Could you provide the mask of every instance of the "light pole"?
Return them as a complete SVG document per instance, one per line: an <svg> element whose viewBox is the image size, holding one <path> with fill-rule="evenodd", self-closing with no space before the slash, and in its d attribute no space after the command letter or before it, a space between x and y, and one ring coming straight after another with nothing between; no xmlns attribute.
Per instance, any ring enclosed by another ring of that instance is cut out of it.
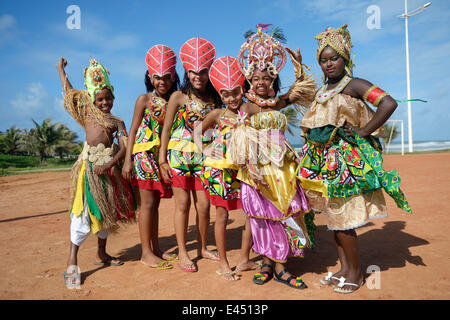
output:
<svg viewBox="0 0 450 320"><path fill-rule="evenodd" d="M408 32L408 18L421 12L425 10L429 6L431 5L431 1L422 6L414 10L409 13L407 11L407 0L405 0L405 11L403 15L397 16L405 19L405 29L406 51L406 63L407 85L408 121L408 148L409 152L413 152L413 148L412 125L412 112L411 108L410 79L409 55Z"/></svg>

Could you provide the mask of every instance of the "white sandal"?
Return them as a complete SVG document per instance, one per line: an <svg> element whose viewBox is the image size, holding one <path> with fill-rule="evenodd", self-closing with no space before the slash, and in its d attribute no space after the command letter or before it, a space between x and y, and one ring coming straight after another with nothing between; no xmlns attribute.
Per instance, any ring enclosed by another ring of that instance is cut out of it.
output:
<svg viewBox="0 0 450 320"><path fill-rule="evenodd" d="M327 276L322 279L319 280L322 285L324 285L329 286L332 279L340 281L340 279L343 277L339 278L335 277L332 272L328 272Z"/></svg>
<svg viewBox="0 0 450 320"><path fill-rule="evenodd" d="M360 285L353 283L345 282L346 278L342 277L339 279L340 281L337 286L333 290L338 293L347 294L352 293L361 287L364 283L364 278L362 281L360 284ZM344 289L343 287L347 285L356 287L353 289Z"/></svg>

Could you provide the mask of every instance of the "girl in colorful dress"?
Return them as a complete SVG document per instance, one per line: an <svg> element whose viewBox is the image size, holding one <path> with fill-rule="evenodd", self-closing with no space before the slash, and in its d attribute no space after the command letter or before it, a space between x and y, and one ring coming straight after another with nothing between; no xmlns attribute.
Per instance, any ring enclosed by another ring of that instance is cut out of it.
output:
<svg viewBox="0 0 450 320"><path fill-rule="evenodd" d="M206 116L202 123L202 131L206 131L214 125L218 128L214 131L214 140L204 151L206 157L201 175L203 185L207 196L216 208L215 237L219 255L219 269L215 272L227 280L239 280L237 272L256 268L257 264L249 259L251 244L251 238L248 217L244 229L240 259L234 271L231 270L226 253L226 229L229 211L242 208L240 200L240 184L237 178L238 167L231 162L227 152L227 144L231 137L241 118L238 111L242 103L245 78L238 68L237 61L234 57L225 56L218 59L213 63L209 73L209 77L214 87L220 95L226 108L213 110Z"/></svg>
<svg viewBox="0 0 450 320"><path fill-rule="evenodd" d="M183 271L196 272L198 268L189 257L186 248L186 238L191 200L191 192L197 214L198 237L199 243L198 254L202 257L214 260L218 260L217 254L207 249L207 234L210 218L209 214L210 203L204 192L200 177L204 159L202 152L196 146L194 142L194 133L201 140L201 122L207 114L215 108L222 105L220 97L214 89L208 78L208 71L215 58L215 48L210 41L197 37L187 41L180 50L180 58L186 71L181 90L172 94L168 103L164 124L161 136L161 143L159 155L159 164L162 177L171 183L175 201L175 214L174 223L178 247L179 265Z"/></svg>
<svg viewBox="0 0 450 320"><path fill-rule="evenodd" d="M393 98L377 86L365 80L351 77L353 64L350 58L352 45L350 35L345 25L337 29L329 28L314 38L318 40L317 59L324 75L324 86L317 92L315 100L301 121L302 134L306 140L302 153L302 159L297 175L313 209L325 213L328 217L328 228L334 231L334 238L341 266L340 270L334 274L330 273L320 282L325 285L335 286L334 291L341 293L350 293L358 289L363 283L364 277L361 269L355 229L368 223L368 219L387 217L385 200L381 190L384 189L395 201L399 208L412 212L400 187L400 178L396 170L386 171L382 168L381 145L377 137L382 133L382 126L389 118L398 105ZM367 101L377 107L376 113L363 101Z"/></svg>
<svg viewBox="0 0 450 320"><path fill-rule="evenodd" d="M136 103L128 143L124 166L122 172L125 178L131 181L135 176L139 187L140 201L139 229L142 249L141 262L147 266L159 269L170 269L174 267L166 260L175 260L176 254L170 255L166 252L162 253L159 247L158 237L159 211L160 198L172 198L172 191L170 185L161 178L158 165L159 149L161 128L164 121L166 106L171 94L178 89L179 81L176 71L176 56L172 49L164 45L159 44L154 46L147 52L146 59L147 68L146 81L147 93L139 96Z"/></svg>
<svg viewBox="0 0 450 320"><path fill-rule="evenodd" d="M313 246L312 232L314 228L313 219L303 191L296 182L295 175L297 165L295 152L284 136L288 121L280 110L291 103L308 105L314 97L315 83L303 73L300 52L294 53L289 49L296 72L296 80L287 94L281 97L276 97L279 86L278 73L284 67L286 60L285 50L277 40L262 31L263 27L259 25L257 33L252 36L242 45L238 57L238 64L242 72L251 85L247 97L250 101L242 105L241 110L248 114L249 125L241 125L235 130L230 142L230 156L234 163L241 164L237 177L241 182L241 199L243 209L249 217L253 243L253 250L263 256L262 271L254 275L253 282L259 285L266 283L275 273L275 280L297 289L303 289L307 287L300 277L293 276L286 271L284 264L290 256L304 257L304 248Z"/></svg>
<svg viewBox="0 0 450 320"><path fill-rule="evenodd" d="M83 128L86 134L86 141L82 152L72 168L71 181L70 236L71 242L70 253L64 278L66 286L70 288L78 287L81 282L77 258L79 248L91 232L97 235L98 239L97 259L93 264L98 265L120 266L124 262L106 253L106 244L108 234L117 230L119 223L134 221L136 205L131 187L122 177L120 173L120 165L125 153L126 131L125 125L122 120L114 116L110 112L113 106L114 96L114 89L110 82L107 69L98 61L91 59L89 67L84 70L85 85L87 90L75 90L67 78L64 68L68 64L65 59L61 58L57 66L64 91L64 107ZM116 137L120 146L113 142Z"/></svg>

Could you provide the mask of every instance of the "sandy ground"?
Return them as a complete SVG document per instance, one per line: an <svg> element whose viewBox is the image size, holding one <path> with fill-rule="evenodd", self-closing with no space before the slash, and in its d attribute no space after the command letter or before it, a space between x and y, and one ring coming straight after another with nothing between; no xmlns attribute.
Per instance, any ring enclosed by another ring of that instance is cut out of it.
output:
<svg viewBox="0 0 450 320"><path fill-rule="evenodd" d="M317 232L317 248L313 251L307 251L304 259L293 259L288 261L288 270L302 276L309 288L305 290L295 290L274 281L259 287L252 282L253 272L242 272L241 281L227 282L216 275L217 263L209 260L197 259L199 272L191 274L181 271L176 264L172 270L162 271L149 268L139 263L141 249L137 225L129 225L110 237L108 241L108 252L119 257L126 263L119 267L100 267L93 265L97 244L96 237L91 235L82 246L79 253L79 263L82 273L82 289L70 290L64 286L62 273L65 269L69 250L69 218L67 214L69 185L69 172L56 172L38 173L0 178L0 299L190 299L289 300L322 299L450 299L449 215L450 153L403 155L390 155L385 157L385 169L397 168L402 178L402 187L414 212L411 216L397 208L391 198L386 197L390 218L376 220L358 230L361 259L364 270L375 265L380 272L371 274L366 284L352 295L341 295L319 284L319 279L329 271L337 271L339 267L333 241L333 233L326 229L326 216L320 215L316 216ZM163 250L176 251L176 241L173 231L173 199L160 202L160 243ZM243 211L231 211L227 234L229 260L233 266L237 262L244 219ZM195 212L191 209L188 245L191 257L196 257ZM212 208L209 248L214 249L213 225L215 216ZM258 256L252 252L252 259L257 260Z"/></svg>

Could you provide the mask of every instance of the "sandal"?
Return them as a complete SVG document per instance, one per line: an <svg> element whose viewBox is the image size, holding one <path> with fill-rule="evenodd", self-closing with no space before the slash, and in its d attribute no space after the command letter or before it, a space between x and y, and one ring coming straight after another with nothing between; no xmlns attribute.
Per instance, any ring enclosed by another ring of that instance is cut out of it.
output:
<svg viewBox="0 0 450 320"><path fill-rule="evenodd" d="M323 285L330 286L332 280L336 280L340 281L340 278L334 276L332 272L328 272L327 276L326 276L322 279L319 280L319 282ZM335 286L334 284L333 286Z"/></svg>
<svg viewBox="0 0 450 320"><path fill-rule="evenodd" d="M261 271L253 275L253 282L258 285L262 285L270 280L273 276L273 266L269 264L262 264L261 267L262 270L265 267L270 268L271 271Z"/></svg>
<svg viewBox="0 0 450 320"><path fill-rule="evenodd" d="M140 262L144 265L148 267L157 269L158 270L168 270L173 268L173 264L172 266L168 261L164 260L163 260L155 266L150 265L145 263L141 261Z"/></svg>
<svg viewBox="0 0 450 320"><path fill-rule="evenodd" d="M197 266L193 263L189 264L183 264L180 262L179 261L179 266L182 271L189 272L197 272L198 270Z"/></svg>
<svg viewBox="0 0 450 320"><path fill-rule="evenodd" d="M111 256L108 255L108 256L107 260L103 261L94 261L93 263L94 265L105 266L120 266L124 264L124 262L120 261L118 258ZM119 262L112 262L113 260L117 261Z"/></svg>
<svg viewBox="0 0 450 320"><path fill-rule="evenodd" d="M305 289L308 287L307 286L300 277L289 276L287 279L282 279L281 277L286 273L286 269L284 269L278 274L274 271L275 278L274 279L275 281L286 284L290 287L297 289Z"/></svg>
<svg viewBox="0 0 450 320"><path fill-rule="evenodd" d="M364 283L364 281L365 283L364 278L359 285L354 283L346 282L345 281L346 279L342 277L341 278L339 284L333 290L338 293L347 294L352 293L361 287ZM347 285L349 286L353 286L355 288L346 289L342 288Z"/></svg>
<svg viewBox="0 0 450 320"><path fill-rule="evenodd" d="M216 270L216 274L223 277L225 281L226 280L231 281L236 281L240 279L238 278L240 277L236 276L237 271L222 272L218 270ZM231 278L226 278L227 276Z"/></svg>

